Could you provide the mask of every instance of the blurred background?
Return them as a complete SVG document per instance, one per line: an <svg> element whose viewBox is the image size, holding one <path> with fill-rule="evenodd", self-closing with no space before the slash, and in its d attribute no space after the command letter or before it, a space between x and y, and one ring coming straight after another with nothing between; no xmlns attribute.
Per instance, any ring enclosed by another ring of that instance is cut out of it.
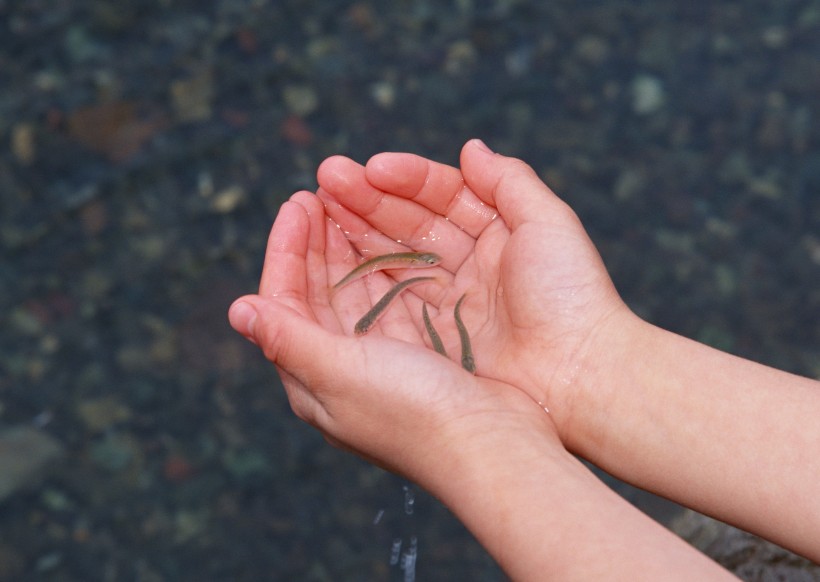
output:
<svg viewBox="0 0 820 582"><path fill-rule="evenodd" d="M817 0L682 0L626 1L427 0L386 2L315 0L0 0L0 580L66 581L275 580L504 580L500 570L443 506L405 482L335 449L292 415L272 365L227 326L226 309L236 296L256 289L266 237L279 205L296 189L315 189L315 168L328 155L344 154L362 163L378 151L410 151L453 165L465 140L480 136L495 150L527 161L581 216L629 306L654 323L733 353L811 377L820 378L820 6ZM675 517L676 507L607 479L624 495L665 523Z"/></svg>

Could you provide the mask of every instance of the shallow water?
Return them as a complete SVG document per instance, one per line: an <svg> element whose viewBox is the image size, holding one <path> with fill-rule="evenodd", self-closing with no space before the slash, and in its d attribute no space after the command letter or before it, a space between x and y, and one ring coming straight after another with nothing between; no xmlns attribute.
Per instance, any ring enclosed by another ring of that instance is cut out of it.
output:
<svg viewBox="0 0 820 582"><path fill-rule="evenodd" d="M819 377L820 159L820 6L815 2L548 2L360 2L231 0L209 3L134 0L122 2L0 3L0 135L8 146L0 149L0 426L38 425L63 448L59 463L10 494L0 505L0 580L397 580L411 571L390 565L394 541L401 538L416 579L503 580L486 554L440 504L418 491L409 528L402 481L334 449L292 416L272 368L228 328L225 312L232 299L256 288L267 233L278 206L296 189L316 187L313 173L321 159L340 152L362 162L379 150L410 151L453 164L464 141L480 136L496 151L524 158L580 214L627 302L642 316L679 333L797 373ZM611 485L661 520L676 511L654 498L613 481Z"/></svg>

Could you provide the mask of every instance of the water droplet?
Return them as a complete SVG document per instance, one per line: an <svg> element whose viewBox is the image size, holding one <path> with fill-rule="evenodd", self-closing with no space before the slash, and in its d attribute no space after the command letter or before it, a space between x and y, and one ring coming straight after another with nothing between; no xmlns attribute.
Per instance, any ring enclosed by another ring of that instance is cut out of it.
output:
<svg viewBox="0 0 820 582"><path fill-rule="evenodd" d="M402 541L401 538L397 538L392 541L389 564L392 566L398 565L401 552Z"/></svg>
<svg viewBox="0 0 820 582"><path fill-rule="evenodd" d="M415 494L413 490L409 486L405 485L403 486L404 492L404 510L407 515L412 515L414 510Z"/></svg>
<svg viewBox="0 0 820 582"><path fill-rule="evenodd" d="M410 540L410 547L402 554L401 563L401 567L404 571L403 582L415 582L415 570L417 558L417 540L416 536L412 536Z"/></svg>

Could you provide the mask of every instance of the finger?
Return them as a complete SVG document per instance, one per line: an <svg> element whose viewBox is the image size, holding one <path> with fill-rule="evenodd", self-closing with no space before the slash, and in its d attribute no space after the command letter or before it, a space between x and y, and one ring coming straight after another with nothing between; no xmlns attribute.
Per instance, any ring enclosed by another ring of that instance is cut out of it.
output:
<svg viewBox="0 0 820 582"><path fill-rule="evenodd" d="M238 332L252 340L262 349L266 357L280 369L291 405L298 416L313 425L320 426L327 424L327 414L319 400L314 395L314 389L333 383L331 379L344 377L344 364L349 358L338 357L340 346L343 350L347 338L335 335L278 299L267 299L257 295L248 295L237 300L230 308L229 317L231 324Z"/></svg>
<svg viewBox="0 0 820 582"><path fill-rule="evenodd" d="M477 197L465 184L460 170L451 166L434 162L413 154L403 153L382 153L374 156L368 161L365 170L366 177L369 183L383 191L398 197L413 201L443 217L476 238L497 215L496 210Z"/></svg>
<svg viewBox="0 0 820 582"><path fill-rule="evenodd" d="M326 205L328 216L326 242L327 267L331 284L339 281L361 262L361 256L352 249L350 241L358 240L362 254L367 257L409 250L405 245L399 245L373 229L359 217L340 205L320 188L317 192L318 196L327 200ZM346 286L337 293L331 293L330 300L339 323L345 332L351 334L358 320L386 293L399 281L420 275L413 269L399 269L371 274ZM423 275L436 277L445 284L452 282L453 274L441 266L424 269ZM390 328L380 328L393 337L411 341L417 337L414 333L405 336L399 325L391 324ZM441 294L435 289L424 294L428 301L435 305L439 303ZM347 225L343 231L333 218ZM401 305L390 306L391 310L402 310ZM406 316L403 323L412 318Z"/></svg>
<svg viewBox="0 0 820 582"><path fill-rule="evenodd" d="M327 291L335 316L342 331L347 334L352 334L356 321L369 310L372 304L366 283L358 281L346 286L341 292L333 293L331 286L340 280L361 263L360 254L354 249L346 235L329 215L326 223L326 245L328 260L327 270L329 277L329 286ZM384 252L393 252L386 249Z"/></svg>
<svg viewBox="0 0 820 582"><path fill-rule="evenodd" d="M409 251L414 249L405 244L400 243L374 228L371 224L357 214L346 207L327 191L320 187L317 191L317 197L324 203L326 213L339 228L348 242L348 246L355 245L355 253L351 253L351 260L363 257L367 258L389 253Z"/></svg>
<svg viewBox="0 0 820 582"><path fill-rule="evenodd" d="M344 157L336 156L324 161L316 174L321 188L342 205L363 219L375 230L412 249L435 252L445 257L460 256L459 263L473 243L471 235L441 215L413 201L384 192L368 182L362 166Z"/></svg>
<svg viewBox="0 0 820 582"><path fill-rule="evenodd" d="M297 203L288 201L281 206L269 236L260 283L259 294L265 297L270 297L282 295L301 297L305 297L307 293L306 257L308 252L309 218L304 208Z"/></svg>
<svg viewBox="0 0 820 582"><path fill-rule="evenodd" d="M572 210L548 188L529 165L520 160L493 153L479 140L472 140L466 143L461 154L461 167L466 182L481 200L497 209L510 228L514 230L523 223L528 222L564 223L568 213L573 216Z"/></svg>
<svg viewBox="0 0 820 582"><path fill-rule="evenodd" d="M367 309L369 299L365 294L354 301L349 295L346 302L331 303L331 284L340 270L349 270L357 264L357 254L332 220L326 215L324 204L316 195L303 191L292 195L291 201L303 207L308 217L309 230L305 266L307 283L304 298L316 321L329 330L341 330L353 326L350 322L357 310Z"/></svg>
<svg viewBox="0 0 820 582"><path fill-rule="evenodd" d="M337 257L327 257L326 234L326 217L324 205L315 195L305 191L296 192L289 201L299 204L304 210L308 218L308 236L306 256L307 288L306 298L310 304L328 304L328 270L327 265L329 261Z"/></svg>
<svg viewBox="0 0 820 582"><path fill-rule="evenodd" d="M291 404L299 417L324 430L331 429L333 419L328 413L328 407L333 405L331 399L338 395L338 387L361 385L363 370L370 369L376 382L386 368L390 369L389 358L373 358L373 353L368 357L366 352L376 349L387 349L387 353L395 353L395 348L368 338L352 338L332 333L278 299L266 299L256 295L247 295L237 300L230 308L229 319L234 328L260 346L266 357L282 371ZM405 353L408 346L404 346L398 353Z"/></svg>

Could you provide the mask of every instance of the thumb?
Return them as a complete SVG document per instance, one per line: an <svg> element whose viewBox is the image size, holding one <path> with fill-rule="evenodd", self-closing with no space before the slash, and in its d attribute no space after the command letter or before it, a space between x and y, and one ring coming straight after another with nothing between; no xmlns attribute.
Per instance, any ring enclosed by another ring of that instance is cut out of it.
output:
<svg viewBox="0 0 820 582"><path fill-rule="evenodd" d="M265 298L257 295L247 295L236 300L229 309L228 316L231 326L239 333L260 347L269 360L303 383L311 383L333 377L339 372L336 362L340 359L333 356L340 350L339 342L349 339L331 333L323 328L314 321L278 300Z"/></svg>
<svg viewBox="0 0 820 582"><path fill-rule="evenodd" d="M233 329L251 341L257 343L255 339L254 334L257 318L257 311L252 302L252 298L249 296L238 299L229 307L228 316L229 322Z"/></svg>
<svg viewBox="0 0 820 582"><path fill-rule="evenodd" d="M485 202L498 209L499 213L511 229L515 230L520 225L527 222L545 222L562 221L567 211L572 212L567 205L556 196L537 175L530 166L521 160L494 153L480 139L473 139L466 143L462 150L460 162L463 176L469 187Z"/></svg>

